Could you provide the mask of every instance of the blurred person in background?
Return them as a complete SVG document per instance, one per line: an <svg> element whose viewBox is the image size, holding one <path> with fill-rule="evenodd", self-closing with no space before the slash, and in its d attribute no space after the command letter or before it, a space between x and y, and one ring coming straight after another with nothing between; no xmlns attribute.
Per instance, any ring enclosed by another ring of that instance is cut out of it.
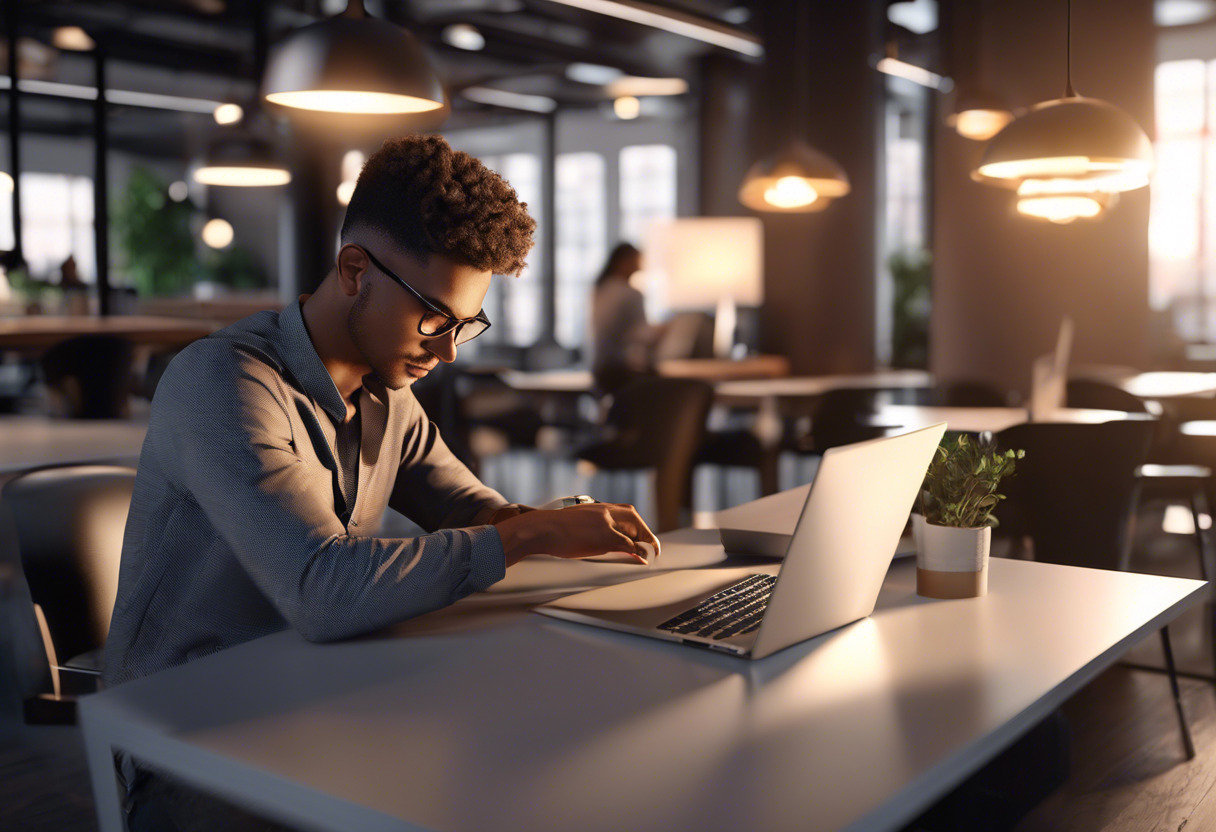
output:
<svg viewBox="0 0 1216 832"><path fill-rule="evenodd" d="M663 329L647 322L643 294L630 283L631 277L642 269L642 254L634 245L622 242L614 248L597 278L593 292L591 315L591 364L596 386L601 392L611 393L638 377L653 374L653 349Z"/></svg>

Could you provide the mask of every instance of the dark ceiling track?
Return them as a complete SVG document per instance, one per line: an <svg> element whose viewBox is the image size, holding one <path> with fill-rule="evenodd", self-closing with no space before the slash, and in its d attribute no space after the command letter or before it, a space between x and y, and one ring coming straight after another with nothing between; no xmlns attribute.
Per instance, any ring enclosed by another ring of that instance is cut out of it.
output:
<svg viewBox="0 0 1216 832"><path fill-rule="evenodd" d="M19 7L22 0L5 0L5 10L8 47L8 74L10 79L9 98L9 166L13 182L12 203L12 221L14 244L6 263L8 269L18 268L24 265L22 238L20 168L20 141L21 127L17 45L19 34Z"/></svg>
<svg viewBox="0 0 1216 832"><path fill-rule="evenodd" d="M94 220L96 279L99 312L102 317L111 314L112 296L109 278L108 165L108 135L106 91L106 56L102 43L95 37L95 47L93 53L97 94L94 104L94 143L95 149L94 172Z"/></svg>

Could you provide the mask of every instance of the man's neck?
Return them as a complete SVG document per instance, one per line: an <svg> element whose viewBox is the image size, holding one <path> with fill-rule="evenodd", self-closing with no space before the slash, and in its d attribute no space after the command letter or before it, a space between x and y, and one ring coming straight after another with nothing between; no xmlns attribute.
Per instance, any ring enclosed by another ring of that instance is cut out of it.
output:
<svg viewBox="0 0 1216 832"><path fill-rule="evenodd" d="M302 304L302 314L306 329L317 353L346 405L348 421L355 415L355 404L364 377L370 370L352 343L348 332L343 305L335 302L336 298L327 298L326 293L333 291L332 282L322 284L316 293L304 297Z"/></svg>

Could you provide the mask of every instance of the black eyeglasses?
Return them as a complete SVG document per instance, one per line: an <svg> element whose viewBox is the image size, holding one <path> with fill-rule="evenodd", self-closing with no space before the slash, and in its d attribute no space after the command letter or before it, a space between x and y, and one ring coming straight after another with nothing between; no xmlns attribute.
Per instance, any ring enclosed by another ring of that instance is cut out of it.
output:
<svg viewBox="0 0 1216 832"><path fill-rule="evenodd" d="M360 246L374 266L412 294L426 309L418 325L418 333L427 337L439 337L455 330L454 343L458 345L465 343L485 332L492 325L483 310L471 318L462 319L453 317L421 294L377 259L370 251Z"/></svg>

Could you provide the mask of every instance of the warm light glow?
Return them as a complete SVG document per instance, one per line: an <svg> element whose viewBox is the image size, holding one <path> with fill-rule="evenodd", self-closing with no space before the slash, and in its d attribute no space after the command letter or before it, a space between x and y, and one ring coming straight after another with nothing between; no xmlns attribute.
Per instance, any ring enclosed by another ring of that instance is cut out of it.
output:
<svg viewBox="0 0 1216 832"><path fill-rule="evenodd" d="M788 209L810 205L818 199L819 195L807 180L797 176L784 176L779 179L764 192L764 198L767 203L775 207Z"/></svg>
<svg viewBox="0 0 1216 832"><path fill-rule="evenodd" d="M341 205L345 206L349 204L354 192L356 184L356 180L345 180L339 184L336 190L338 200Z"/></svg>
<svg viewBox="0 0 1216 832"><path fill-rule="evenodd" d="M208 221L203 227L201 234L203 242L208 246L215 249L222 249L231 244L234 238L234 230L231 224L222 218L215 218Z"/></svg>
<svg viewBox="0 0 1216 832"><path fill-rule="evenodd" d="M1082 178L1060 177L1044 179L1027 179L1018 184L1017 193L1021 196L1030 196L1060 194L1114 194L1143 187L1148 184L1147 178L1137 171L1121 172L1123 171Z"/></svg>
<svg viewBox="0 0 1216 832"><path fill-rule="evenodd" d="M1128 159L1095 159L1085 156L1063 156L1015 160L991 163L980 167L978 172L985 177L1014 181L1022 179L1042 179L1066 177L1092 179L1103 184L1095 190L1109 193L1130 190L1147 185L1152 165L1140 160Z"/></svg>
<svg viewBox="0 0 1216 832"><path fill-rule="evenodd" d="M214 120L219 124L224 125L235 124L242 120L244 113L243 109L239 105L232 103L225 103L217 106L213 114Z"/></svg>
<svg viewBox="0 0 1216 832"><path fill-rule="evenodd" d="M617 117L623 120L631 120L637 118L640 113L640 103L639 99L633 96L622 96L615 99L613 103L613 110Z"/></svg>
<svg viewBox="0 0 1216 832"><path fill-rule="evenodd" d="M204 185L246 187L259 187L285 185L291 181L291 174L287 170L279 168L259 167L220 166L199 168L194 174L194 180Z"/></svg>
<svg viewBox="0 0 1216 832"><path fill-rule="evenodd" d="M188 198L189 192L188 185L185 181L179 180L170 184L168 188L168 196L175 202L183 202Z"/></svg>
<svg viewBox="0 0 1216 832"><path fill-rule="evenodd" d="M683 78L675 77L655 77L624 76L607 84L607 94L615 98L623 96L676 96L685 94L688 90L688 83Z"/></svg>
<svg viewBox="0 0 1216 832"><path fill-rule="evenodd" d="M1069 223L1079 218L1091 218L1097 216L1102 210L1101 204L1091 197L1078 195L1056 195L1052 196L1024 197L1018 200L1017 207L1018 212L1024 215L1036 217L1060 224Z"/></svg>
<svg viewBox="0 0 1216 832"><path fill-rule="evenodd" d="M993 137L1013 119L1013 114L1006 110L982 109L972 109L963 111L954 115L949 119L951 124L962 137L978 141L985 141Z"/></svg>
<svg viewBox="0 0 1216 832"><path fill-rule="evenodd" d="M75 26L63 26L55 29L52 34L52 44L58 49L68 51L92 51L96 46L94 41L82 28Z"/></svg>
<svg viewBox="0 0 1216 832"><path fill-rule="evenodd" d="M366 158L364 153L361 150L356 149L345 152L341 164L341 177L342 181L356 181L361 172Z"/></svg>
<svg viewBox="0 0 1216 832"><path fill-rule="evenodd" d="M412 96L378 92L322 90L305 90L267 94L266 99L272 103L298 109L338 113L384 115L418 113L432 111L442 107L442 103Z"/></svg>
<svg viewBox="0 0 1216 832"><path fill-rule="evenodd" d="M9 173L0 171L0 191L11 193L14 189L14 182L12 177Z"/></svg>

